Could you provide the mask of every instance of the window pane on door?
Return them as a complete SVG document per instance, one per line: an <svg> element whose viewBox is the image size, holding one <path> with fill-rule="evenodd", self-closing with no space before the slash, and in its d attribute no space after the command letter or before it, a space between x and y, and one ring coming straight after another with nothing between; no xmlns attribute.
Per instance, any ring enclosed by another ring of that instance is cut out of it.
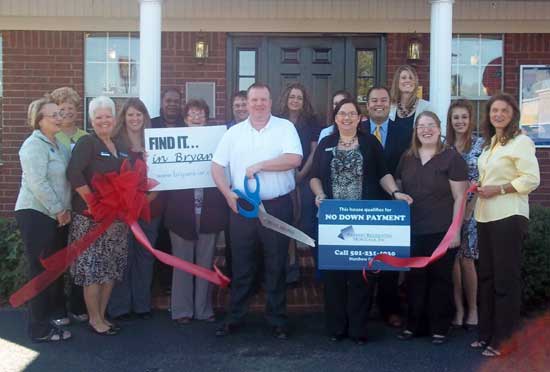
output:
<svg viewBox="0 0 550 372"><path fill-rule="evenodd" d="M251 77L243 77L239 78L238 86L238 90L244 90L246 91L251 85L255 83L255 78Z"/></svg>
<svg viewBox="0 0 550 372"><path fill-rule="evenodd" d="M239 50L239 64L238 75L243 76L256 76L256 51L252 50Z"/></svg>

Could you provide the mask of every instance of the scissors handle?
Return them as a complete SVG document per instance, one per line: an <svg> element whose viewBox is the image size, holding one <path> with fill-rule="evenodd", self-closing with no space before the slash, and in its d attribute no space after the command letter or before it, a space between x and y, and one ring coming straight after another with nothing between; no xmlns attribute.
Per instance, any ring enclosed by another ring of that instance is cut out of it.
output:
<svg viewBox="0 0 550 372"><path fill-rule="evenodd" d="M256 182L256 187L253 193L250 189L248 185L248 180L245 175L244 182L244 187L245 193L244 193L237 189L232 190L238 195L239 199L237 202L237 207L239 214L247 218L254 218L258 217L259 207L261 203L260 194L260 187L259 178L255 173L254 177ZM243 200L249 208L244 208L241 204ZM241 203L238 203L240 199Z"/></svg>

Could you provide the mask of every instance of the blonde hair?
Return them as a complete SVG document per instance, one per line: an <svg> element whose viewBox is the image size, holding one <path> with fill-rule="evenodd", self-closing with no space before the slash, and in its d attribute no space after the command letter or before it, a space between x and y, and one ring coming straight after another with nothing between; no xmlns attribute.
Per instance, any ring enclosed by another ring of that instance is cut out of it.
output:
<svg viewBox="0 0 550 372"><path fill-rule="evenodd" d="M406 104L407 109L411 108L417 99L417 95L419 84L419 80L418 75L416 71L413 66L407 65L400 65L397 69L394 75L392 84L391 89L391 99L392 103L396 104L400 102L401 97L401 93L399 89L399 84L400 76L403 71L409 72L412 76L415 82L415 87L412 93L410 100Z"/></svg>
<svg viewBox="0 0 550 372"><path fill-rule="evenodd" d="M51 92L51 96L53 100L54 100L56 104L60 105L66 102L73 104L77 108L79 107L81 100L80 96L73 88L69 87L60 87Z"/></svg>
<svg viewBox="0 0 550 372"><path fill-rule="evenodd" d="M31 102L29 105L27 113L27 123L30 128L34 130L39 130L40 126L39 124L41 120L42 120L44 116L41 111L44 106L48 104L55 103L48 93L41 98Z"/></svg>

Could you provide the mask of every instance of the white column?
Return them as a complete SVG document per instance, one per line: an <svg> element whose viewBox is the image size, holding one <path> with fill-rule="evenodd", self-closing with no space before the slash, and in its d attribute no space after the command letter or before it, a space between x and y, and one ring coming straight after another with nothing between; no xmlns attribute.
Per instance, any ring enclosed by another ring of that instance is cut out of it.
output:
<svg viewBox="0 0 550 372"><path fill-rule="evenodd" d="M452 21L452 13L454 0L430 0L431 6L430 50L430 101L434 110L442 121L442 133L445 133L447 111L450 104L451 88Z"/></svg>
<svg viewBox="0 0 550 372"><path fill-rule="evenodd" d="M162 0L140 0L140 55L139 78L139 97L145 104L151 117L155 117L159 115L160 110L161 64L161 41L162 19Z"/></svg>

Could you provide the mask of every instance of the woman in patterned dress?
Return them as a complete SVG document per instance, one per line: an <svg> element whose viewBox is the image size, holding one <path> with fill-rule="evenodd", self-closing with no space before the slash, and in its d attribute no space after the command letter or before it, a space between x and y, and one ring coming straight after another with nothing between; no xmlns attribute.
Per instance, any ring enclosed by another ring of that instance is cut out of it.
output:
<svg viewBox="0 0 550 372"><path fill-rule="evenodd" d="M467 329L477 326L478 321L477 306L477 276L475 262L478 258L479 253L477 245L477 230L476 221L472 218L473 208L476 203L472 193L468 200L461 233L461 245L456 256L453 271L454 296L456 312L452 324L454 328L463 326ZM477 160L482 151L483 139L472 134L476 124L473 120L473 107L469 101L461 99L452 103L448 111L447 124L446 143L460 153L468 166L468 182L477 182L478 178ZM466 317L463 299L465 295L468 311Z"/></svg>
<svg viewBox="0 0 550 372"><path fill-rule="evenodd" d="M103 174L111 172L119 172L123 161L128 158L128 152L124 145L112 138L115 121L115 104L109 97L101 96L90 101L89 112L94 133L79 139L74 148L67 170L67 176L75 192L72 201L74 215L69 234L69 242L77 241L97 226L93 219L85 215L84 211L89 209L88 201L91 194L94 190L91 184L92 177L96 174ZM127 264L128 227L124 222L116 220L71 266L71 272L77 285L83 286L84 297L89 317L89 326L92 331L101 335L114 335L121 329L108 321L105 316L106 308L116 279L120 281Z"/></svg>
<svg viewBox="0 0 550 372"><path fill-rule="evenodd" d="M351 99L344 99L335 108L333 118L336 125L336 131L321 141L314 154L310 185L315 197L317 207L325 198L352 200L379 199L382 192L381 188L396 199L404 200L412 204L412 199L407 195L400 192L391 174L387 171L380 142L372 135L358 130L361 114L358 104ZM367 337L366 329L370 299L372 295L372 280L365 284L361 271L330 270L324 272L326 328L332 341L338 341L347 336L359 344L365 344Z"/></svg>

